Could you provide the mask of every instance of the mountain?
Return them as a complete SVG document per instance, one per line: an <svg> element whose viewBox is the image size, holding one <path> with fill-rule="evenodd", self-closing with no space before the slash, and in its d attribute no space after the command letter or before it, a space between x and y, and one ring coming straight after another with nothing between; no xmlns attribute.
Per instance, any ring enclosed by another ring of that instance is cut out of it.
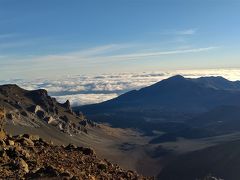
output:
<svg viewBox="0 0 240 180"><path fill-rule="evenodd" d="M37 175L48 172L59 175L64 172L57 167L62 166L66 171L86 179L84 175L78 173L84 172L95 177L115 177L114 173L122 174L123 176L141 177L134 172L123 171L123 169L131 169L147 176L153 176L159 173L158 167L159 163L157 159L151 157L148 153L144 151L147 140L138 132L133 130L117 129L102 124L98 124L89 120L80 112L73 112L68 100L62 104L57 102L56 99L49 96L46 90L41 89L30 91L25 90L14 84L10 84L0 86L0 165L11 163L0 170L0 177L5 177L8 175L14 179L18 179L25 174L20 167L27 162L30 172ZM82 155L82 147L93 149L99 157ZM80 147L68 150L64 148L70 143ZM103 170L97 168L100 160L104 163ZM26 143L34 140L34 146L28 147ZM40 139L33 140L29 137L39 137ZM31 157L25 158L27 152ZM103 159L108 159L112 164L109 163ZM122 169L113 164L118 164ZM76 168L73 167L68 165L76 165ZM61 180L61 175L56 177ZM42 143L43 138L46 143ZM131 156L131 162L128 161ZM46 163L52 167L48 167ZM111 173L107 175L103 173ZM19 174L19 178L15 177ZM4 127L4 132L1 127ZM38 154L41 150L41 155Z"/></svg>
<svg viewBox="0 0 240 180"><path fill-rule="evenodd" d="M179 112L202 112L220 105L238 105L240 98L240 92L236 91L232 91L226 90L228 88L220 88L220 85L217 86L218 83L205 83L206 79L200 78L195 80L193 79L188 79L178 75L165 80L159 82L148 87L137 90L131 91L120 96L116 98L102 103L90 105L83 106L78 108L87 113L96 113L104 111L133 111L137 109L142 110L155 110L168 109L173 110ZM215 78L216 82L218 82L218 77ZM215 82L213 79L211 82Z"/></svg>
<svg viewBox="0 0 240 180"><path fill-rule="evenodd" d="M209 111L220 106L240 106L240 91L237 90L237 84L240 82L232 82L219 77L210 77L194 79L184 78L183 76L177 75L161 81L148 87L137 90L131 91L111 100L97 104L75 107L74 110L83 112L86 116L95 121L107 122L116 127L130 127L137 128L149 133L153 130L164 130L164 126L168 123L167 128L171 128L180 127L177 129L185 129L186 125L185 121L196 117L201 114Z"/></svg>
<svg viewBox="0 0 240 180"><path fill-rule="evenodd" d="M6 114L6 126L10 126L14 127L13 125L23 126L30 127L38 129L43 129L47 126L68 134L77 134L83 132L87 132L87 126L93 126L94 124L87 120L81 114L77 114L72 111L69 101L63 104L58 103L55 99L48 96L47 90L41 90L28 91L21 88L16 85L10 85L4 85L0 86L0 106L4 107Z"/></svg>

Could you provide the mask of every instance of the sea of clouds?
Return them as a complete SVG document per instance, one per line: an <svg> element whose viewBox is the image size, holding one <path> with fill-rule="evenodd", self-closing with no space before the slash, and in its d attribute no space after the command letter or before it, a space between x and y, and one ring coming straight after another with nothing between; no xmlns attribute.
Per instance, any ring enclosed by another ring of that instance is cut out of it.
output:
<svg viewBox="0 0 240 180"><path fill-rule="evenodd" d="M143 87L148 86L168 77L179 74L189 78L194 78L204 76L222 76L232 81L236 80L240 80L240 69L211 69L207 70L187 70L152 72L130 73L107 74L95 75L88 75L66 76L64 77L46 80L47 79L36 79L32 80L16 79L0 81L0 84L6 84L13 83L18 85L23 88L30 90L39 89L46 89L50 95L55 97L60 102L65 102L68 98L73 106L75 106L96 103L102 102L116 97L124 93L134 89L139 89Z"/></svg>

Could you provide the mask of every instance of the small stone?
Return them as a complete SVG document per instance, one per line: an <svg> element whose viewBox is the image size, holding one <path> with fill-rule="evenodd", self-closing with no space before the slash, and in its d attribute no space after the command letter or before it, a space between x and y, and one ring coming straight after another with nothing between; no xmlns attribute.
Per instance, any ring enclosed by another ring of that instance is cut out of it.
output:
<svg viewBox="0 0 240 180"><path fill-rule="evenodd" d="M0 140L2 140L6 139L6 135L4 131L5 130L0 129Z"/></svg>
<svg viewBox="0 0 240 180"><path fill-rule="evenodd" d="M93 149L89 148L83 148L83 154L88 155L92 155L90 156L95 155L95 153Z"/></svg>
<svg viewBox="0 0 240 180"><path fill-rule="evenodd" d="M42 167L34 172L27 175L27 179L37 179L45 177L45 178L48 177L48 178L51 177L59 177L59 171L54 167L50 165L49 166L43 167Z"/></svg>
<svg viewBox="0 0 240 180"><path fill-rule="evenodd" d="M12 146L14 146L15 142L12 140L8 140L7 143L7 145Z"/></svg>
<svg viewBox="0 0 240 180"><path fill-rule="evenodd" d="M101 162L100 162L97 167L101 170L106 170L107 169L107 165L105 163Z"/></svg>
<svg viewBox="0 0 240 180"><path fill-rule="evenodd" d="M16 142L18 142L25 146L34 146L34 142L30 139L24 137L22 138L17 140Z"/></svg>
<svg viewBox="0 0 240 180"><path fill-rule="evenodd" d="M4 147L2 148L6 147L6 144L4 140L0 140L0 147Z"/></svg>
<svg viewBox="0 0 240 180"><path fill-rule="evenodd" d="M24 137L33 141L38 141L40 137L37 135L33 135L25 134L21 137Z"/></svg>
<svg viewBox="0 0 240 180"><path fill-rule="evenodd" d="M74 145L72 144L71 144L70 144L64 148L67 150L73 150L78 148Z"/></svg>
<svg viewBox="0 0 240 180"><path fill-rule="evenodd" d="M29 172L29 168L27 163L21 158L20 157L17 163L17 164L19 168L20 169L27 173Z"/></svg>

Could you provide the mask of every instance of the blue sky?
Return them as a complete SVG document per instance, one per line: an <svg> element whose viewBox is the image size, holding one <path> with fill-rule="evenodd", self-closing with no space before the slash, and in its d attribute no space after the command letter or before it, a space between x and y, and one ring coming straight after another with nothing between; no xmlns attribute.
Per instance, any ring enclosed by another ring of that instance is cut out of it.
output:
<svg viewBox="0 0 240 180"><path fill-rule="evenodd" d="M240 67L240 42L240 1L236 0L140 0L68 0L0 0L0 63L1 79L20 78L54 77L60 75L92 74L105 73L167 70L180 69L223 68Z"/></svg>

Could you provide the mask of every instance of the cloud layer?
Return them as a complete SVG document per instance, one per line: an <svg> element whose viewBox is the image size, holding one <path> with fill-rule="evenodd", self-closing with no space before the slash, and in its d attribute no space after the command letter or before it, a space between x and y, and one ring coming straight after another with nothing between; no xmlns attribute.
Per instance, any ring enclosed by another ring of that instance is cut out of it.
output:
<svg viewBox="0 0 240 180"><path fill-rule="evenodd" d="M121 94L134 89L138 89L155 83L161 80L177 74L180 74L186 77L194 78L202 76L222 76L228 79L233 80L238 80L240 76L240 69L211 69L209 70L183 70L163 72L152 72L130 73L107 74L103 74L95 76L86 76L82 75L76 76L64 77L56 79L51 80L39 79L28 81L21 79L16 79L5 81L0 81L0 84L14 83L26 89L30 90L44 88L42 89L47 89L50 95L56 97L59 102L63 102L69 99L73 106L87 104L97 103L111 99L116 97Z"/></svg>

